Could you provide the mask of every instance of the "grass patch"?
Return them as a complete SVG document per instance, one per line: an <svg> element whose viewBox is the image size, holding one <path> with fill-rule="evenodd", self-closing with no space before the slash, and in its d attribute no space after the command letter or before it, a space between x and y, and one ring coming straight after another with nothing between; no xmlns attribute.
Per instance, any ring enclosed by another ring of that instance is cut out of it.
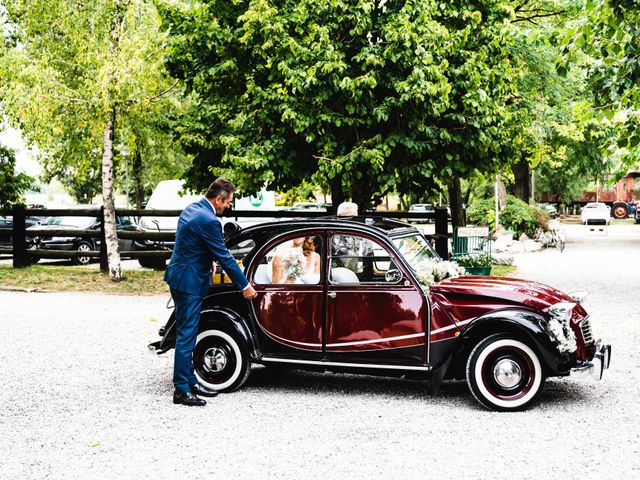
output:
<svg viewBox="0 0 640 480"><path fill-rule="evenodd" d="M150 295L159 294L164 295L169 293L168 287L163 280L163 272L150 270L124 270L125 280L118 282L111 281L108 275L92 268L73 266L34 265L21 269L15 269L8 265L0 265L0 287L12 287L30 290L45 291L77 291L94 292L129 295ZM513 275L517 270L515 266L501 265L493 265L490 275L502 277Z"/></svg>
<svg viewBox="0 0 640 480"><path fill-rule="evenodd" d="M510 265L492 265L491 275L494 276L501 277L512 276L517 271L517 267Z"/></svg>
<svg viewBox="0 0 640 480"><path fill-rule="evenodd" d="M86 291L130 295L143 295L168 294L169 290L167 285L163 281L163 272L150 270L127 270L123 272L124 280L117 282L112 281L108 275L97 270L83 267L67 266L34 265L21 269L15 269L8 265L0 265L0 287L14 287L32 290L61 291Z"/></svg>

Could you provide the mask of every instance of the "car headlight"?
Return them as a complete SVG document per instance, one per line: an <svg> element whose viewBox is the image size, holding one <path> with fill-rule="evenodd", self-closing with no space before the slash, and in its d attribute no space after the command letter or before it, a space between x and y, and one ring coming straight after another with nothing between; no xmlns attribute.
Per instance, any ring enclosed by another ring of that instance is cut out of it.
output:
<svg viewBox="0 0 640 480"><path fill-rule="evenodd" d="M573 310L577 303L565 302L561 302L551 306L549 309L550 318L548 325L551 335L557 344L558 350L562 353L570 353L575 352L577 348L575 335L570 326L570 321Z"/></svg>
<svg viewBox="0 0 640 480"><path fill-rule="evenodd" d="M575 303L567 302L561 302L551 306L549 309L549 312L552 317L563 322L568 322L571 317L573 309L576 305Z"/></svg>
<svg viewBox="0 0 640 480"><path fill-rule="evenodd" d="M567 293L576 303L581 304L584 302L588 294L588 292L584 291L576 291L574 292Z"/></svg>

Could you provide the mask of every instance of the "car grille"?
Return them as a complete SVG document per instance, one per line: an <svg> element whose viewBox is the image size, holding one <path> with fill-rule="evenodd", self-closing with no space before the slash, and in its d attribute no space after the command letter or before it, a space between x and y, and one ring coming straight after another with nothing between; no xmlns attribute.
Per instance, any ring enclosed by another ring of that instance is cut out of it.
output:
<svg viewBox="0 0 640 480"><path fill-rule="evenodd" d="M592 332L591 327L590 319L591 318L587 317L580 323L580 326L584 341L585 345L589 345L593 343L594 341Z"/></svg>

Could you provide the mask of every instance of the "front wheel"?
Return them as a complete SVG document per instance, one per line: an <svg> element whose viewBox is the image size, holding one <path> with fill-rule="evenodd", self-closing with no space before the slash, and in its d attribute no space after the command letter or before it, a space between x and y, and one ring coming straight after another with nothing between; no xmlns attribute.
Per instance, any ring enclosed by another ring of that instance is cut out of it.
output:
<svg viewBox="0 0 640 480"><path fill-rule="evenodd" d="M505 334L494 334L484 339L477 344L472 351L467 362L466 371L466 377L469 388L478 402L488 409L500 411L513 411L524 410L534 402L542 391L545 379L541 363L538 354L523 342Z"/></svg>
<svg viewBox="0 0 640 480"><path fill-rule="evenodd" d="M94 249L93 248L92 244L86 241L82 241L76 246L76 251L80 254L88 252ZM88 265L91 261L92 257L88 256L79 256L73 258L72 261L75 265L82 265L80 266Z"/></svg>
<svg viewBox="0 0 640 480"><path fill-rule="evenodd" d="M200 383L220 392L231 392L240 388L246 381L249 375L251 364L246 346L243 341L239 341L234 333L220 329L211 329L203 331L198 335L193 353L194 371Z"/></svg>

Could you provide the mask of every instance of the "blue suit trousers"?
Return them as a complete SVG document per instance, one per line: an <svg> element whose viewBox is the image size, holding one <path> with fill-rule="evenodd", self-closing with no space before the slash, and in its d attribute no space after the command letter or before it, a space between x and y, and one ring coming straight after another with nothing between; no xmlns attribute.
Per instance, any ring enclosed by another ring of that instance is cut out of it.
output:
<svg viewBox="0 0 640 480"><path fill-rule="evenodd" d="M175 306L176 324L176 337L173 380L176 390L183 393L189 392L192 386L198 383L194 373L192 353L195 345L199 328L199 324L202 301L202 296L180 292L171 289L171 294L173 298Z"/></svg>

